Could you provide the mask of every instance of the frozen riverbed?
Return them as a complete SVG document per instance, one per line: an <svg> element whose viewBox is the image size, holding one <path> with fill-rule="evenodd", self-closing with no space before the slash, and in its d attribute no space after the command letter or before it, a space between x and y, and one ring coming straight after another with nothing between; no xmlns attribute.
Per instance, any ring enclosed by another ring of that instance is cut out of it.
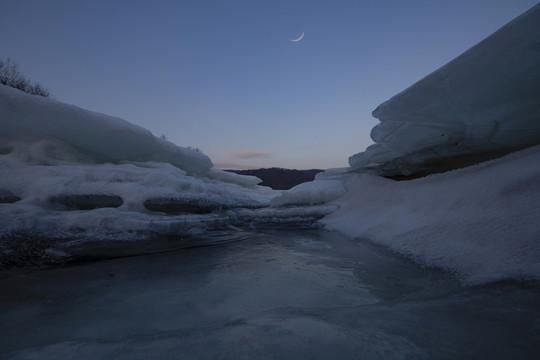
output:
<svg viewBox="0 0 540 360"><path fill-rule="evenodd" d="M192 247L150 255L129 257L40 270L10 270L0 274L0 323L3 329L0 339L0 357L14 359L103 358L126 359L170 358L193 359L291 358L334 359L474 359L537 358L540 350L540 289L537 283L496 283L465 288L451 273L423 268L366 241L348 239L336 233L311 230L266 230L255 234L227 234L208 241L215 246Z"/></svg>

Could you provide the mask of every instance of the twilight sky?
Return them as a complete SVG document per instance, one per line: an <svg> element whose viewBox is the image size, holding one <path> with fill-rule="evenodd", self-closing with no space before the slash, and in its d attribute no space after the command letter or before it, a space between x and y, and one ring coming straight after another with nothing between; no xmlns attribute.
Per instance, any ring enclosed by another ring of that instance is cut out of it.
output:
<svg viewBox="0 0 540 360"><path fill-rule="evenodd" d="M0 58L18 61L22 73L49 89L56 99L87 109L121 117L179 145L199 148L221 168L278 167L305 169L348 166L347 158L370 144L369 131L377 122L370 113L381 103L446 63L537 3L532 0L311 0L180 0L176 1L96 0L1 0ZM299 42L288 41L299 37L304 30L306 36Z"/></svg>

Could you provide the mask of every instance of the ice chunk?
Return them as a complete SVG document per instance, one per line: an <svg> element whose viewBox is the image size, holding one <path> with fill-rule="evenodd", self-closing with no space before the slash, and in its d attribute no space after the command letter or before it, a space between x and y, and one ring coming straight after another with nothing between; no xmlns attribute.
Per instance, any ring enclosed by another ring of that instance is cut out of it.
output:
<svg viewBox="0 0 540 360"><path fill-rule="evenodd" d="M494 157L540 143L540 115L538 104L540 97L540 5L537 5L455 59L379 106L372 114L382 122L372 129L371 136L376 143L363 152L350 157L349 164L355 170L390 176L395 175L406 175L419 172L432 172L446 168L454 168Z"/></svg>

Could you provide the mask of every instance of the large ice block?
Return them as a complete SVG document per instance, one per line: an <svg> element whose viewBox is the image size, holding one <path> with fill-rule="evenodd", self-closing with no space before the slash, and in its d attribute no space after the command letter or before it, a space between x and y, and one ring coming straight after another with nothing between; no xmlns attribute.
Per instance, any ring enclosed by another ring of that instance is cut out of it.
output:
<svg viewBox="0 0 540 360"><path fill-rule="evenodd" d="M388 176L435 172L441 169L459 167L481 160L496 157L512 151L540 143L540 4L531 9L447 64L382 104L372 114L381 121L372 129L371 136L375 143L364 151L350 157L349 162L353 169Z"/></svg>

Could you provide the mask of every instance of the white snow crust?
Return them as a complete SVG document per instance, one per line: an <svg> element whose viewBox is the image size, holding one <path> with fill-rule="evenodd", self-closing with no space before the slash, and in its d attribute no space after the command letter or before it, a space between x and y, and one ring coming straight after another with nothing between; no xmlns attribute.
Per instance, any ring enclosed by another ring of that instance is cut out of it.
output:
<svg viewBox="0 0 540 360"><path fill-rule="evenodd" d="M371 137L375 143L362 152L351 156L349 160L350 166L359 171L387 176L408 175L440 166L454 168L471 163L470 159L462 156L474 154L480 159L490 159L523 148L540 143L540 113L538 105L540 94L540 3L455 59L379 106L372 114L381 122L371 130Z"/></svg>
<svg viewBox="0 0 540 360"><path fill-rule="evenodd" d="M424 265L443 268L457 273L466 283L475 284L506 279L540 279L540 227L538 223L540 208L540 145L498 159L461 169L408 181L396 181L367 174L350 174L345 177L348 191L346 195L332 203L341 206L338 210L321 220L328 229L338 230L351 237L368 239L414 259Z"/></svg>

